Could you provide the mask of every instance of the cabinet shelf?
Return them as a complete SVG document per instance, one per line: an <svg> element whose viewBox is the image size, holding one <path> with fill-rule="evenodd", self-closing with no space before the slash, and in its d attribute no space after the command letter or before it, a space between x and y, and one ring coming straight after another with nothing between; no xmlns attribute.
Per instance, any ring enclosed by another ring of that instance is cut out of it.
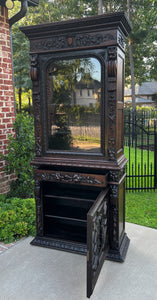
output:
<svg viewBox="0 0 157 300"><path fill-rule="evenodd" d="M71 222L78 223L80 226L82 222L82 225L86 225L87 224L87 220L79 219L78 219L71 217L59 216L46 214L45 217L47 218L51 218L53 219L66 221L66 223L73 223Z"/></svg>
<svg viewBox="0 0 157 300"><path fill-rule="evenodd" d="M92 199L83 198L68 196L62 196L54 195L46 194L42 196L46 197L44 198L58 199L71 200L75 201L79 201L90 202L92 203L96 200Z"/></svg>
<svg viewBox="0 0 157 300"><path fill-rule="evenodd" d="M94 201L84 201L84 199L72 198L59 196L47 197L47 194L43 199L44 213L45 217L47 215L51 216L50 215L63 218L69 218L69 219L73 218L73 219L85 221L87 217L87 214L92 205L93 205Z"/></svg>
<svg viewBox="0 0 157 300"><path fill-rule="evenodd" d="M70 241L75 241L81 243L86 243L86 227L87 229L86 222L79 222L81 221L65 218L67 219L62 218L45 216L44 221L44 236L49 237L55 239L65 240Z"/></svg>

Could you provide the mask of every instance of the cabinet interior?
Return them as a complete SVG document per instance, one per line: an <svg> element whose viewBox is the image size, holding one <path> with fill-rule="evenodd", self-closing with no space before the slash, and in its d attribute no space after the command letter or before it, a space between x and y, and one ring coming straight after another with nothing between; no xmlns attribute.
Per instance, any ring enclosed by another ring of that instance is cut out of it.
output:
<svg viewBox="0 0 157 300"><path fill-rule="evenodd" d="M65 186L61 184L45 183L43 186L43 203L44 211L43 209L44 229L44 236L59 239L63 239L69 241L73 241L86 244L87 214L97 198L101 190L94 190L89 188L71 187Z"/></svg>

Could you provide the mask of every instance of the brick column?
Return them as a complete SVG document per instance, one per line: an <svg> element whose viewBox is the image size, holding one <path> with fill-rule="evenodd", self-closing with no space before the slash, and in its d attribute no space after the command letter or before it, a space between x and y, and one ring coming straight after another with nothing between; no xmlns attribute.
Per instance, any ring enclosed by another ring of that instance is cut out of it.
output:
<svg viewBox="0 0 157 300"><path fill-rule="evenodd" d="M8 135L14 133L12 128L15 117L14 104L13 85L12 70L11 53L10 34L8 18L8 10L4 7L0 6L0 153L5 155L7 152ZM10 182L15 178L13 174L11 175L6 175L4 171L4 167L6 162L0 159L0 194L5 194L9 191L10 187Z"/></svg>

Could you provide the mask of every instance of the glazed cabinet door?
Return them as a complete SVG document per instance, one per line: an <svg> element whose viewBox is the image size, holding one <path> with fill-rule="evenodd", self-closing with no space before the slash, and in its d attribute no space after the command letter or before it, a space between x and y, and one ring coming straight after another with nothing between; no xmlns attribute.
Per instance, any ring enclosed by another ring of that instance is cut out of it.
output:
<svg viewBox="0 0 157 300"><path fill-rule="evenodd" d="M96 283L102 267L106 255L108 251L108 195L108 188L100 193L98 197L89 211L87 215L87 297L89 298L93 292Z"/></svg>

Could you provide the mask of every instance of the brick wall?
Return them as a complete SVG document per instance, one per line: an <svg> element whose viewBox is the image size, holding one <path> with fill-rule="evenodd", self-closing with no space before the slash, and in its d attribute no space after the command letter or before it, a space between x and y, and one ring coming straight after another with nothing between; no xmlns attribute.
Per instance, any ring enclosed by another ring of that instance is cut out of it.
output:
<svg viewBox="0 0 157 300"><path fill-rule="evenodd" d="M4 7L0 6L0 154L7 154L7 150L8 134L13 133L12 125L15 118L14 104L13 87L12 69L11 58L10 35L8 19L8 10ZM14 175L6 175L4 171L4 167L6 162L0 159L0 194L6 194L9 190L10 182L14 179Z"/></svg>

